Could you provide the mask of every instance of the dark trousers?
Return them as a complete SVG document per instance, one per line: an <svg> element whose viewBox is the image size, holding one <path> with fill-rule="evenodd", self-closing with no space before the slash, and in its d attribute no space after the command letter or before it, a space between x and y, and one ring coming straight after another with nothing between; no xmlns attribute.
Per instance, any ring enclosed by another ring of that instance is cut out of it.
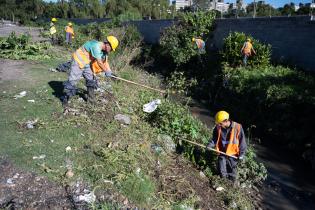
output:
<svg viewBox="0 0 315 210"><path fill-rule="evenodd" d="M237 180L236 179L237 173L237 163L238 163L236 159L222 155L221 154L218 158L218 169L221 177L223 178L227 178L233 181Z"/></svg>

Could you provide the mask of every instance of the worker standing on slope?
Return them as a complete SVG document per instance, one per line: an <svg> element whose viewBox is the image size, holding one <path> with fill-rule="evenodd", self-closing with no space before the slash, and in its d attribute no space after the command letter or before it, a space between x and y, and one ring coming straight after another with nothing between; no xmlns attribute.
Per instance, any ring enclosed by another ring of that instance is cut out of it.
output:
<svg viewBox="0 0 315 210"><path fill-rule="evenodd" d="M95 95L94 91L97 87L97 81L95 76L91 68L91 64L96 62L100 69L104 72L106 77L111 77L112 72L108 65L104 65L104 61L110 51L115 51L119 44L118 39L113 36L107 36L105 40L102 42L94 40L87 42L72 54L72 62L71 66L68 80L64 84L64 95L62 99L63 107L67 106L70 98L75 95L77 90L76 85L82 75L85 79L88 93L88 102L93 103L95 102Z"/></svg>
<svg viewBox="0 0 315 210"><path fill-rule="evenodd" d="M252 54L253 51L254 55L256 55L256 53L253 47L252 42L250 38L249 37L243 45L242 50L241 48L241 53L243 56L243 65L245 66L247 65L247 61L248 59Z"/></svg>
<svg viewBox="0 0 315 210"><path fill-rule="evenodd" d="M74 37L74 32L73 25L70 21L66 27L65 26L66 38L66 43L71 45L72 41L72 40Z"/></svg>
<svg viewBox="0 0 315 210"><path fill-rule="evenodd" d="M219 111L215 116L215 120L216 126L213 131L213 135L212 139L207 146L209 148L214 148L219 151L226 153L227 155L220 154L218 158L218 169L221 177L226 178L230 180L234 183L236 182L237 174L237 165L239 160L243 160L244 158L247 147L245 139L244 129L243 131L242 125L229 119L229 114L225 111ZM238 157L238 160L233 158L226 155L234 156Z"/></svg>
<svg viewBox="0 0 315 210"><path fill-rule="evenodd" d="M49 33L50 31L50 36L52 44L55 44L56 42L56 38L57 30L55 25L57 21L57 20L55 17L51 19Z"/></svg>

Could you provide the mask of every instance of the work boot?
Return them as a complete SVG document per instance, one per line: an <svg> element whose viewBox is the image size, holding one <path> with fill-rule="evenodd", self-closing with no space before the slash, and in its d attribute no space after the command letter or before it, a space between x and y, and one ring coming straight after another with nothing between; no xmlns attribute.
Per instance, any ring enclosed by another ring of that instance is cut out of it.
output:
<svg viewBox="0 0 315 210"><path fill-rule="evenodd" d="M61 101L62 99L62 105L64 108L68 107L69 97L70 96L64 95L66 96L62 96Z"/></svg>
<svg viewBox="0 0 315 210"><path fill-rule="evenodd" d="M95 91L94 87L87 87L88 95L87 94L88 98L87 96L87 102L91 104L95 104L95 93L94 89Z"/></svg>

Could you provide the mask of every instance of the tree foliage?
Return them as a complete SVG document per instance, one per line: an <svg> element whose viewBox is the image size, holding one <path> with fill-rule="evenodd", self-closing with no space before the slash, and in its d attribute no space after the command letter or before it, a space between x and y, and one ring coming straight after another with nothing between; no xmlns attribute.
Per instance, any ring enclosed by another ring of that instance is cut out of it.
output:
<svg viewBox="0 0 315 210"><path fill-rule="evenodd" d="M59 1L55 3L51 2L46 2L42 0L0 0L0 18L12 20L17 20L23 23L40 18L49 18L53 17L62 18L101 18L108 17L112 18L117 17L122 20L131 19L141 19L148 16L152 17L153 19L168 18L172 16L168 0L110 0L106 1L94 0L79 0Z"/></svg>
<svg viewBox="0 0 315 210"><path fill-rule="evenodd" d="M215 16L215 12L197 12L195 13L183 13L179 18L179 23L168 28L163 32L160 43L163 50L162 53L166 56L170 57L176 65L180 65L190 60L194 56L199 52L195 49L195 45L191 42L193 37L200 37L206 39L208 36L212 28Z"/></svg>
<svg viewBox="0 0 315 210"><path fill-rule="evenodd" d="M249 38L252 40L253 46L257 54L255 56L251 56L248 61L248 65L253 66L266 66L270 64L271 52L271 46L260 43L258 40L252 39L254 38L243 33L235 32L234 33L230 33L229 36L224 39L224 44L222 52L222 57L224 62L225 62L229 65L234 67L236 66L240 66L242 63L242 57L241 50L243 45L247 38Z"/></svg>

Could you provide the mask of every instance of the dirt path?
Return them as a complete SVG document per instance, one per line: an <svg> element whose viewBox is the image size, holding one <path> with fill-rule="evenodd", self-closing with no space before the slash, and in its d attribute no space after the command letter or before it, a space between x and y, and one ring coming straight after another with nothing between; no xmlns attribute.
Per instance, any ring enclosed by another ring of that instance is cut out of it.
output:
<svg viewBox="0 0 315 210"><path fill-rule="evenodd" d="M19 35L27 33L33 38L31 39L35 42L39 42L46 41L49 39L41 37L40 34L41 30L43 30L44 29L32 27L18 26L7 21L3 23L0 23L0 37L5 37L9 36L12 32L15 32L16 35Z"/></svg>
<svg viewBox="0 0 315 210"><path fill-rule="evenodd" d="M26 71L29 67L31 64L31 62L29 61L19 60L1 59L0 57L0 84L5 81L18 80L25 80L30 79L30 76L28 76Z"/></svg>

